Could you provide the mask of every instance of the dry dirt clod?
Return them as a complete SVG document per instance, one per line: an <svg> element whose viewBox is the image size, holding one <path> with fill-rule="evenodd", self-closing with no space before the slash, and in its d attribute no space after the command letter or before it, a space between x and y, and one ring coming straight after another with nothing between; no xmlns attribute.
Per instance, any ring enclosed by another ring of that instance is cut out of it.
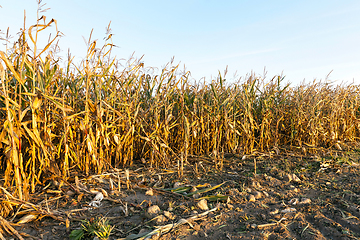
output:
<svg viewBox="0 0 360 240"><path fill-rule="evenodd" d="M290 175L292 176L292 180L295 182L300 182L301 181L299 177L295 174Z"/></svg>
<svg viewBox="0 0 360 240"><path fill-rule="evenodd" d="M307 178L304 174L301 174L299 177L300 179L304 181L308 179Z"/></svg>
<svg viewBox="0 0 360 240"><path fill-rule="evenodd" d="M195 199L197 199L201 197L201 195L199 194L194 194L192 197Z"/></svg>
<svg viewBox="0 0 360 240"><path fill-rule="evenodd" d="M160 237L160 233L158 233L153 235L152 234L151 238L147 238L145 239L154 240L158 240Z"/></svg>
<svg viewBox="0 0 360 240"><path fill-rule="evenodd" d="M274 215L279 213L279 209L276 209L272 211L269 213L272 215Z"/></svg>
<svg viewBox="0 0 360 240"><path fill-rule="evenodd" d="M73 191L69 190L66 192L66 195L71 196L75 194Z"/></svg>
<svg viewBox="0 0 360 240"><path fill-rule="evenodd" d="M310 204L311 203L311 199L307 198L302 198L301 202L299 203L302 204Z"/></svg>
<svg viewBox="0 0 360 240"><path fill-rule="evenodd" d="M287 174L284 176L284 180L288 182L291 182L293 179L291 174Z"/></svg>
<svg viewBox="0 0 360 240"><path fill-rule="evenodd" d="M154 194L153 189L151 188L148 190L147 190L145 194L149 196L153 196Z"/></svg>
<svg viewBox="0 0 360 240"><path fill-rule="evenodd" d="M159 215L156 220L157 223L159 224L163 223L167 221L167 218L163 215Z"/></svg>
<svg viewBox="0 0 360 240"><path fill-rule="evenodd" d="M192 212L191 210L191 215L198 215L198 211L194 210Z"/></svg>
<svg viewBox="0 0 360 240"><path fill-rule="evenodd" d="M152 205L154 206L150 206L147 211L147 215L150 217L154 217L154 215L158 214L160 212L160 208L156 205Z"/></svg>
<svg viewBox="0 0 360 240"><path fill-rule="evenodd" d="M264 175L265 180L271 182L274 178L271 176L266 175L265 177Z"/></svg>
<svg viewBox="0 0 360 240"><path fill-rule="evenodd" d="M248 196L248 201L251 202L255 202L256 200L255 196L251 194Z"/></svg>
<svg viewBox="0 0 360 240"><path fill-rule="evenodd" d="M255 181L253 181L252 184L253 187L256 188L261 188L261 186L259 182Z"/></svg>
<svg viewBox="0 0 360 240"><path fill-rule="evenodd" d="M295 208L291 208L287 207L286 209L281 210L281 213L287 213L296 212L296 209Z"/></svg>
<svg viewBox="0 0 360 240"><path fill-rule="evenodd" d="M198 193L191 196L195 199L196 199L201 197L202 196ZM191 193L197 191L198 189L197 188L193 186L190 191Z"/></svg>
<svg viewBox="0 0 360 240"><path fill-rule="evenodd" d="M205 211L209 209L208 207L207 200L205 199L202 200L197 203L197 205L201 210L205 210Z"/></svg>
<svg viewBox="0 0 360 240"><path fill-rule="evenodd" d="M168 211L164 211L164 216L168 218L170 220L171 220L175 219L175 215Z"/></svg>
<svg viewBox="0 0 360 240"><path fill-rule="evenodd" d="M295 205L299 203L299 199L298 198L294 198L290 200L289 203L290 204Z"/></svg>
<svg viewBox="0 0 360 240"><path fill-rule="evenodd" d="M260 199L262 197L262 193L257 191L254 191L253 194L255 198L256 199Z"/></svg>
<svg viewBox="0 0 360 240"><path fill-rule="evenodd" d="M142 229L139 231L139 235L140 234L147 232L150 232L146 229Z"/></svg>
<svg viewBox="0 0 360 240"><path fill-rule="evenodd" d="M235 207L231 204L227 203L226 206L226 207L231 210ZM218 209L219 209L219 208L218 207Z"/></svg>

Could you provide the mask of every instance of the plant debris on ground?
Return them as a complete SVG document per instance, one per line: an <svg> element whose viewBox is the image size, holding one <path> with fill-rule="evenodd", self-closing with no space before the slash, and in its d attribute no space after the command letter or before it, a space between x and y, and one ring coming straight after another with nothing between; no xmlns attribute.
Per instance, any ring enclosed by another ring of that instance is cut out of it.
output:
<svg viewBox="0 0 360 240"><path fill-rule="evenodd" d="M111 232L109 239L360 239L360 166L357 151L343 155L336 154L331 157L307 156L290 154L285 155L254 154L246 157L233 155L225 157L223 169L215 170L211 157L200 157L199 161L201 170L197 170L190 164L185 164L183 176L179 176L178 168L158 170L141 167L126 170L114 169L108 172L83 178L75 174L73 179L67 184L50 180L44 182L36 194L31 195L31 204L9 197L7 201L17 204L19 211L13 214L10 219L15 230L7 229L6 236L18 234L24 239L82 239L80 238L69 238L74 231L83 231L84 220L88 225L101 221Z"/></svg>

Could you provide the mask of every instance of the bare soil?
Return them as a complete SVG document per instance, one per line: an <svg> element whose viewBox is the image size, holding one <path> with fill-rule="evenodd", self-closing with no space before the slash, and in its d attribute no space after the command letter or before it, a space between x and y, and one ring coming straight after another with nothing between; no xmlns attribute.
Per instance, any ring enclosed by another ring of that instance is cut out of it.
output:
<svg viewBox="0 0 360 240"><path fill-rule="evenodd" d="M158 226L177 223L181 219L186 219L205 212L204 216L199 216L180 226L175 226L168 231L153 236L148 239L231 239L360 239L360 174L359 155L356 151L339 154L332 154L332 157L302 156L293 154L279 155L256 154L245 157L228 154L223 161L215 164L211 157L198 157L190 158L189 163L185 165L183 175L176 169L153 170L146 166L136 165L129 170L129 182L123 169L89 177L79 177L81 185L86 189L103 189L108 196L103 199L98 207L89 206L95 195L85 191L72 178L65 184L52 179L45 182L32 197L31 202L67 220L63 221L39 214L36 220L23 224L15 224L26 213L19 211L15 218L7 217L24 239L68 239L72 230L81 228L81 219L94 221L95 217L106 217L113 228L110 239L120 239L135 235L140 232L150 232ZM184 196L163 189L172 188L176 182L184 186L210 185L224 184L214 190L195 197L202 197L212 195L227 195L229 200L221 201L208 201L208 207L215 211L207 212L198 207L196 198ZM161 211L153 215L147 213L148 207L158 205ZM75 194L70 185L81 190ZM153 189L153 196L146 194L149 189Z"/></svg>

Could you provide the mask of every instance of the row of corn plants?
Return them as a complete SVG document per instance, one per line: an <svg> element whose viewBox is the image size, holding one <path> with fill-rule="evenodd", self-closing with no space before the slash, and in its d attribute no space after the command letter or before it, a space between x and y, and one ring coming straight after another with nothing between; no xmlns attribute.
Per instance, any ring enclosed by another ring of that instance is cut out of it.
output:
<svg viewBox="0 0 360 240"><path fill-rule="evenodd" d="M21 199L26 200L47 173L54 174L66 179L72 170L86 174L99 173L112 167L124 167L144 158L150 167L166 166L192 155L210 155L219 156L224 153L248 154L257 151L267 151L284 145L289 146L337 147L358 141L360 134L360 85L340 85L336 86L318 81L293 87L280 76L265 80L252 74L232 84L227 84L222 75L208 82L194 82L190 80L190 73L180 71L177 65L170 63L156 74L152 74L139 60L131 59L123 66L111 54L113 46L110 32L101 48L96 41L89 39L87 55L79 65L73 64L70 54L63 68L55 54L57 47L56 41L60 33L57 29L55 20L46 21L46 17L41 17L36 24L22 31L17 42L5 52L0 52L0 136L2 187ZM39 50L38 37L42 31L55 24L56 30L55 37Z"/></svg>

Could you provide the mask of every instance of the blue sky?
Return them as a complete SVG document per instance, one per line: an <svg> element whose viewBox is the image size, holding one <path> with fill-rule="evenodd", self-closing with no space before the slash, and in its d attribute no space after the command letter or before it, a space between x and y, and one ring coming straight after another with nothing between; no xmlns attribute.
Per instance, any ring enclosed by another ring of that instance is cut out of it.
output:
<svg viewBox="0 0 360 240"><path fill-rule="evenodd" d="M174 57L176 63L190 71L194 79L216 77L219 70L223 73L227 65L229 82L236 71L239 78L252 72L261 76L266 68L268 78L281 73L286 76L285 80L291 82L295 85L305 79L308 82L323 79L331 72L329 79L341 81L360 83L360 0L304 0L300 1L278 0L229 0L225 1L203 0L184 0L180 1L162 0L140 0L136 1L108 0L97 1L93 0L50 0L41 2L49 9L43 13L49 20L53 18L57 20L59 30L64 34L59 43L64 57L69 47L71 53L81 60L86 54L86 45L82 37L88 39L90 32L94 28L93 37L101 43L105 35L105 30L110 21L113 35L113 42L118 46L113 53L120 59L127 59L135 52L136 57L144 56L144 66L161 68ZM0 29L3 34L9 26L14 41L16 34L23 25L24 9L27 16L27 27L35 23L37 4L35 0L14 0L10 1L0 0ZM44 39L48 38L48 33L44 32ZM1 51L5 46L0 46Z"/></svg>

